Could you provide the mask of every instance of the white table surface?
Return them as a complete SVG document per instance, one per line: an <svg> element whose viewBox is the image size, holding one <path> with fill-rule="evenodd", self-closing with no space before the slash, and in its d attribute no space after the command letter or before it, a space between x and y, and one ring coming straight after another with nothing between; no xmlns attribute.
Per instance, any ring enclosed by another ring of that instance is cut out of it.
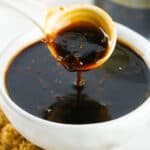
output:
<svg viewBox="0 0 150 150"><path fill-rule="evenodd" d="M3 4L2 0L0 0L0 56L3 50L3 47L5 47L13 37L17 36L17 35L29 30L33 29L34 30L36 28L29 20L24 17L23 17L19 14L9 7L7 5ZM150 124L149 126L149 130L147 131L144 130L139 134L131 141L130 141L123 146L120 147L114 150L150 150ZM118 135L113 135L116 136Z"/></svg>

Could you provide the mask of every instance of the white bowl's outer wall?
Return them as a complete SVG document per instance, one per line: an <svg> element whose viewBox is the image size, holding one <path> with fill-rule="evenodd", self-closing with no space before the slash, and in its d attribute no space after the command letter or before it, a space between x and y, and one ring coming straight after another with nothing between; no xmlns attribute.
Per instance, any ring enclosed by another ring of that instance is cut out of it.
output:
<svg viewBox="0 0 150 150"><path fill-rule="evenodd" d="M28 45L33 41L41 37L41 33L37 31L35 32L30 32L19 36L12 40L12 43L8 43L10 44L2 51L5 52L1 55L0 60L0 104L2 108L6 115L19 132L23 135L29 140L39 146L47 150L114 150L123 145L136 136L144 127L145 131L148 127L148 122L150 122L150 117L148 117L150 113L150 98L143 104L138 108L132 112L118 119L108 122L104 123L100 123L88 125L67 125L50 122L40 119L24 111L13 102L8 96L5 90L4 83L4 72L8 63L8 60L19 50L26 45ZM138 34L128 28L123 26L124 25L117 24L118 37L130 43L134 46L138 48L144 55L142 56L144 60L150 68L150 63L148 62L150 59L150 46L149 42Z"/></svg>

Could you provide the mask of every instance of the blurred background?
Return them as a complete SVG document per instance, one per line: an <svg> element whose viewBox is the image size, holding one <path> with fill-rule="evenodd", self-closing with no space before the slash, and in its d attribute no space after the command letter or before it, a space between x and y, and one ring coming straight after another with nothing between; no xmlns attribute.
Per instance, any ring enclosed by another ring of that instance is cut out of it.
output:
<svg viewBox="0 0 150 150"><path fill-rule="evenodd" d="M20 0L0 0L1 1L7 2L7 4L11 4L13 6L22 6L21 10L25 9L24 6L28 8L29 7L34 6L31 8L37 8L35 7L41 5L51 6L60 6L69 4L82 3L96 4L97 6L101 7L109 13L115 21L116 21L127 26L141 34L150 40L150 0ZM38 11L33 11L33 13L36 12Z"/></svg>
<svg viewBox="0 0 150 150"><path fill-rule="evenodd" d="M126 25L131 28L138 32L147 38L150 39L150 0L95 0L95 4L101 7L107 11L113 18L116 21L122 24Z"/></svg>

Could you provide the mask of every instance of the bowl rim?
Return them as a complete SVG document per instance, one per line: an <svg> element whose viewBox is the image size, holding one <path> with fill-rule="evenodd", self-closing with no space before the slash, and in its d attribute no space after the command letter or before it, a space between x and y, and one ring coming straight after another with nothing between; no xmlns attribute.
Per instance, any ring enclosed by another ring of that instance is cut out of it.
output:
<svg viewBox="0 0 150 150"><path fill-rule="evenodd" d="M11 109L21 117L22 117L28 120L36 123L40 125L49 126L56 126L65 128L69 127L70 128L77 128L94 127L92 128L99 126L99 127L110 126L117 124L119 124L125 121L127 121L127 122L132 119L135 119L137 115L135 115L139 113L144 109L146 112L148 109L149 104L150 106L150 97L149 97L139 106L135 109L128 113L116 119L105 122L99 123L83 124L79 125L59 123L45 120L36 116L33 115L23 109L14 102L11 99L7 93L5 88L4 79L4 70L6 70L8 63L8 61L5 66L0 67L0 95L1 97L0 104L2 100L6 105L7 105L9 109ZM144 56L141 56L147 65L150 70L150 63L148 60L148 56L150 59L150 51L147 50L150 49L150 42L140 35L134 31L123 25L118 23L116 23L117 28L117 32L122 33L122 34L126 33L126 37L127 36L124 40L130 43L130 38L132 38L134 40L140 40L142 41L140 45L147 45L147 49L145 50L144 51ZM12 45L17 41L21 39L20 37L23 37L27 35L28 37L31 36L31 38L26 41L23 42L25 43L21 46L22 43L18 43L21 44L17 46L19 51L23 50L22 49L22 47L26 47L37 41L42 38L43 35L40 33L36 31L32 32L29 31L29 33L26 32L25 34L18 35L10 41L6 47L5 47L1 53L0 58L7 54L3 53L6 51L10 51L10 45ZM122 39L121 35L117 36ZM10 59L14 56L12 56L8 58ZM135 41L136 43L133 43L134 46L137 42ZM34 35L33 37L30 35ZM128 40L125 39L128 38ZM144 46L143 50L145 48ZM18 53L17 51L16 55ZM34 33L37 32L36 34ZM30 39L30 43L29 41Z"/></svg>

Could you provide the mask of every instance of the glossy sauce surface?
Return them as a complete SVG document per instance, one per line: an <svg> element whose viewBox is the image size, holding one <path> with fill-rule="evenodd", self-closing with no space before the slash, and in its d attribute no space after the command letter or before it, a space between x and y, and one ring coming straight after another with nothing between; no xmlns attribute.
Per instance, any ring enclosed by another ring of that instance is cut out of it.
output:
<svg viewBox="0 0 150 150"><path fill-rule="evenodd" d="M74 82L76 79L76 73L66 71L62 65L58 64L54 58L50 54L49 50L41 41L28 47L15 57L10 65L6 74L6 85L9 94L15 103L28 112L39 117L56 122L74 124L83 124L107 121L117 118L130 112L143 103L150 93L150 73L144 61L138 56L127 46L118 42L114 52L110 59L101 67L84 73L83 77L86 83L84 88L80 89L74 87Z"/></svg>
<svg viewBox="0 0 150 150"><path fill-rule="evenodd" d="M47 36L45 40L44 41L48 46L50 48L51 52L57 60L59 62L69 71L73 72L76 71L84 71L91 70L94 65L105 56L108 50L108 38L106 33L100 28L90 25L87 22L87 25L75 24L69 26L62 29L53 37Z"/></svg>

